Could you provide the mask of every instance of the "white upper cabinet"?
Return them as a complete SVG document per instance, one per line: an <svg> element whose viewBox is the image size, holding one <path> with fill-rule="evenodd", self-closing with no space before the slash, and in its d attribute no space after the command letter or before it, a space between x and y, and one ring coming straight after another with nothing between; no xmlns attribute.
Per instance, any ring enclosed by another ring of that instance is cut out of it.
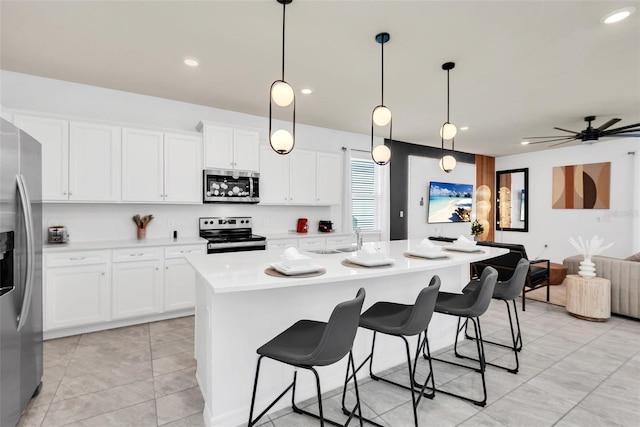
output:
<svg viewBox="0 0 640 427"><path fill-rule="evenodd" d="M90 123L70 122L69 147L69 201L118 201L120 196L120 155L121 129L117 127L99 125Z"/></svg>
<svg viewBox="0 0 640 427"><path fill-rule="evenodd" d="M122 132L122 200L134 202L156 202L164 200L163 169L164 165L163 150L163 142L164 136L162 132L124 128Z"/></svg>
<svg viewBox="0 0 640 427"><path fill-rule="evenodd" d="M14 121L17 126L27 132L42 144L42 161L43 201L115 202L119 200L120 158L120 128L85 122L79 122L33 116L15 115Z"/></svg>
<svg viewBox="0 0 640 427"><path fill-rule="evenodd" d="M122 152L122 201L131 202L202 203L202 139L196 135L172 133L135 129L123 129Z"/></svg>
<svg viewBox="0 0 640 427"><path fill-rule="evenodd" d="M252 171L258 171L259 165L259 131L255 129L240 128L200 122L197 128L203 132L204 138L204 167L210 169L221 169L228 170L232 169Z"/></svg>
<svg viewBox="0 0 640 427"><path fill-rule="evenodd" d="M164 186L165 201L172 203L200 203L202 200L203 176L202 169L202 140L199 136L168 133L164 134Z"/></svg>
<svg viewBox="0 0 640 427"><path fill-rule="evenodd" d="M316 204L321 205L336 205L341 203L343 191L342 168L342 156L330 153L317 152L316 157Z"/></svg>
<svg viewBox="0 0 640 427"><path fill-rule="evenodd" d="M343 182L342 177L342 157L336 154L295 149L289 155L280 155L276 153L268 146L260 146L260 204L289 205L329 205L341 203Z"/></svg>
<svg viewBox="0 0 640 427"><path fill-rule="evenodd" d="M31 116L16 115L14 117L14 124L39 141L42 145L42 197L44 201L59 201L68 200L69 154L69 122L65 120L53 119Z"/></svg>

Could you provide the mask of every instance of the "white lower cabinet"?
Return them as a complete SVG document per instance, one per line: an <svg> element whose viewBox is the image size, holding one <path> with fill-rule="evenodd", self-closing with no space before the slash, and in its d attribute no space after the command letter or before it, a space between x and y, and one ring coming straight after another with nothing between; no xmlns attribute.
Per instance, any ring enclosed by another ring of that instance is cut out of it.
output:
<svg viewBox="0 0 640 427"><path fill-rule="evenodd" d="M298 243L298 247L300 250L321 249L325 247L326 242L324 237L317 238L304 238L300 239Z"/></svg>
<svg viewBox="0 0 640 427"><path fill-rule="evenodd" d="M165 261L164 285L165 289L165 296L164 307L165 311L187 308L195 306L195 296L196 274L192 266L183 258L181 259L170 259Z"/></svg>
<svg viewBox="0 0 640 427"><path fill-rule="evenodd" d="M289 247L298 247L298 239L267 239L267 249L285 249Z"/></svg>
<svg viewBox="0 0 640 427"><path fill-rule="evenodd" d="M110 295L109 290L111 281L108 260L108 252L90 252L86 253L69 253L65 255L50 255L44 260L47 267L44 277L44 326L45 330L57 329L98 323L108 320Z"/></svg>
<svg viewBox="0 0 640 427"><path fill-rule="evenodd" d="M112 319L118 319L155 313L162 311L162 298L163 286L162 261L141 261L113 264L112 299Z"/></svg>

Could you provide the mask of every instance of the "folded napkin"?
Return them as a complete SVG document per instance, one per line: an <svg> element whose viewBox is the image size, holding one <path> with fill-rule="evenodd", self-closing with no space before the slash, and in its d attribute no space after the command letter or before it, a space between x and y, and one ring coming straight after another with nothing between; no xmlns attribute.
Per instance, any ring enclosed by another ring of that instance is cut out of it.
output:
<svg viewBox="0 0 640 427"><path fill-rule="evenodd" d="M455 245L462 246L472 246L476 245L477 242L469 239L462 235L460 235L456 240L454 243Z"/></svg>
<svg viewBox="0 0 640 427"><path fill-rule="evenodd" d="M302 254L294 247L288 247L284 252L282 256L284 260L283 264L287 267L291 268L307 266L311 264L311 257Z"/></svg>
<svg viewBox="0 0 640 427"><path fill-rule="evenodd" d="M442 249L442 247L434 244L427 238L424 238L420 243L416 245L416 251L422 253L426 253L428 254L440 252Z"/></svg>
<svg viewBox="0 0 640 427"><path fill-rule="evenodd" d="M370 243L364 243L361 250L359 250L356 254L357 257L370 260L377 259L387 259L387 254L379 250L374 244L369 242Z"/></svg>

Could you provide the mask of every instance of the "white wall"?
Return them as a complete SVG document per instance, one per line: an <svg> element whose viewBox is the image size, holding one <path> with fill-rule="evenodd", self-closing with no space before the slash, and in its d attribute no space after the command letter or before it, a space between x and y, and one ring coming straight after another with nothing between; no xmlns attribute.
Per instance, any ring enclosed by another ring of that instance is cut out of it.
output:
<svg viewBox="0 0 640 427"><path fill-rule="evenodd" d="M439 159L416 156L409 156L409 187L407 211L408 215L408 239L421 239L431 236L443 236L457 238L460 234L471 239L471 223L443 223L431 224L427 223L429 182L433 181L470 184L475 185L475 165L463 163L458 163L455 169L450 173L446 173L439 168ZM472 213L472 222L475 217L475 201ZM423 206L419 204L423 197Z"/></svg>
<svg viewBox="0 0 640 427"><path fill-rule="evenodd" d="M640 242L640 219L639 215L640 185L639 173L640 139L635 138L615 139L602 139L598 142L590 145L585 144L531 153L496 158L496 171L529 167L529 233L518 232L496 231L495 241L525 244L529 258L547 258L555 262L561 262L566 257L576 254L575 250L568 242L568 238L580 236L587 238L597 235L604 238L606 243L615 242L614 246L601 255L624 258L639 250ZM611 188L610 209L552 209L552 168L558 166L593 163L611 162ZM635 156L627 153L636 152Z"/></svg>
<svg viewBox="0 0 640 427"><path fill-rule="evenodd" d="M45 115L133 126L189 131L194 131L198 122L202 120L256 128L261 129L261 144L267 144L268 118L159 98L0 70L0 105L3 109L3 117L7 116L7 109L26 111ZM343 230L342 206L322 207L304 207L208 204L203 206L102 204L98 205L66 204L45 204L43 211L44 226L61 224L67 226L75 241L124 239L133 237L135 231L131 217L136 213L145 214L152 213L156 218L149 227L147 237L167 237L172 229L178 229L179 235L194 236L198 233L198 217L203 216L253 216L255 233L283 233L295 228L297 217L307 217L314 228L320 219L333 221L337 230ZM370 146L370 135L350 133L296 123L296 147L343 154L341 147L368 150ZM177 224L174 228L166 226L170 218ZM377 137L376 145L383 142Z"/></svg>

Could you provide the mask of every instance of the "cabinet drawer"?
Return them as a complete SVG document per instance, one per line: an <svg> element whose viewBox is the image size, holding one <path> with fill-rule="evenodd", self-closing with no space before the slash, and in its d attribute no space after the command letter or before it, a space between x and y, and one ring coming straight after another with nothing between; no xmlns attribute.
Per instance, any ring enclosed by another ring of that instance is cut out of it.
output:
<svg viewBox="0 0 640 427"><path fill-rule="evenodd" d="M206 252L205 245L203 244L201 245L175 246L165 247L164 252L164 256L166 259L175 258L182 258L187 255L194 254L205 254Z"/></svg>
<svg viewBox="0 0 640 427"><path fill-rule="evenodd" d="M299 245L298 243L299 248L304 250L313 249L324 248L325 246L325 238L304 238L299 240Z"/></svg>
<svg viewBox="0 0 640 427"><path fill-rule="evenodd" d="M267 240L267 243L268 249L285 249L288 247L298 247L298 239L278 239L274 240Z"/></svg>
<svg viewBox="0 0 640 427"><path fill-rule="evenodd" d="M345 245L347 246L352 244L355 243L355 238L356 237L347 235L348 236L336 236L326 237L326 240L327 246L332 246Z"/></svg>
<svg viewBox="0 0 640 427"><path fill-rule="evenodd" d="M113 253L113 262L130 262L134 261L155 260L160 259L161 255L161 248L154 247L152 248L133 248L114 250Z"/></svg>
<svg viewBox="0 0 640 427"><path fill-rule="evenodd" d="M104 264L108 262L109 256L109 251L83 251L81 252L69 252L50 254L45 255L45 263L46 267L53 267L72 266L81 265Z"/></svg>

